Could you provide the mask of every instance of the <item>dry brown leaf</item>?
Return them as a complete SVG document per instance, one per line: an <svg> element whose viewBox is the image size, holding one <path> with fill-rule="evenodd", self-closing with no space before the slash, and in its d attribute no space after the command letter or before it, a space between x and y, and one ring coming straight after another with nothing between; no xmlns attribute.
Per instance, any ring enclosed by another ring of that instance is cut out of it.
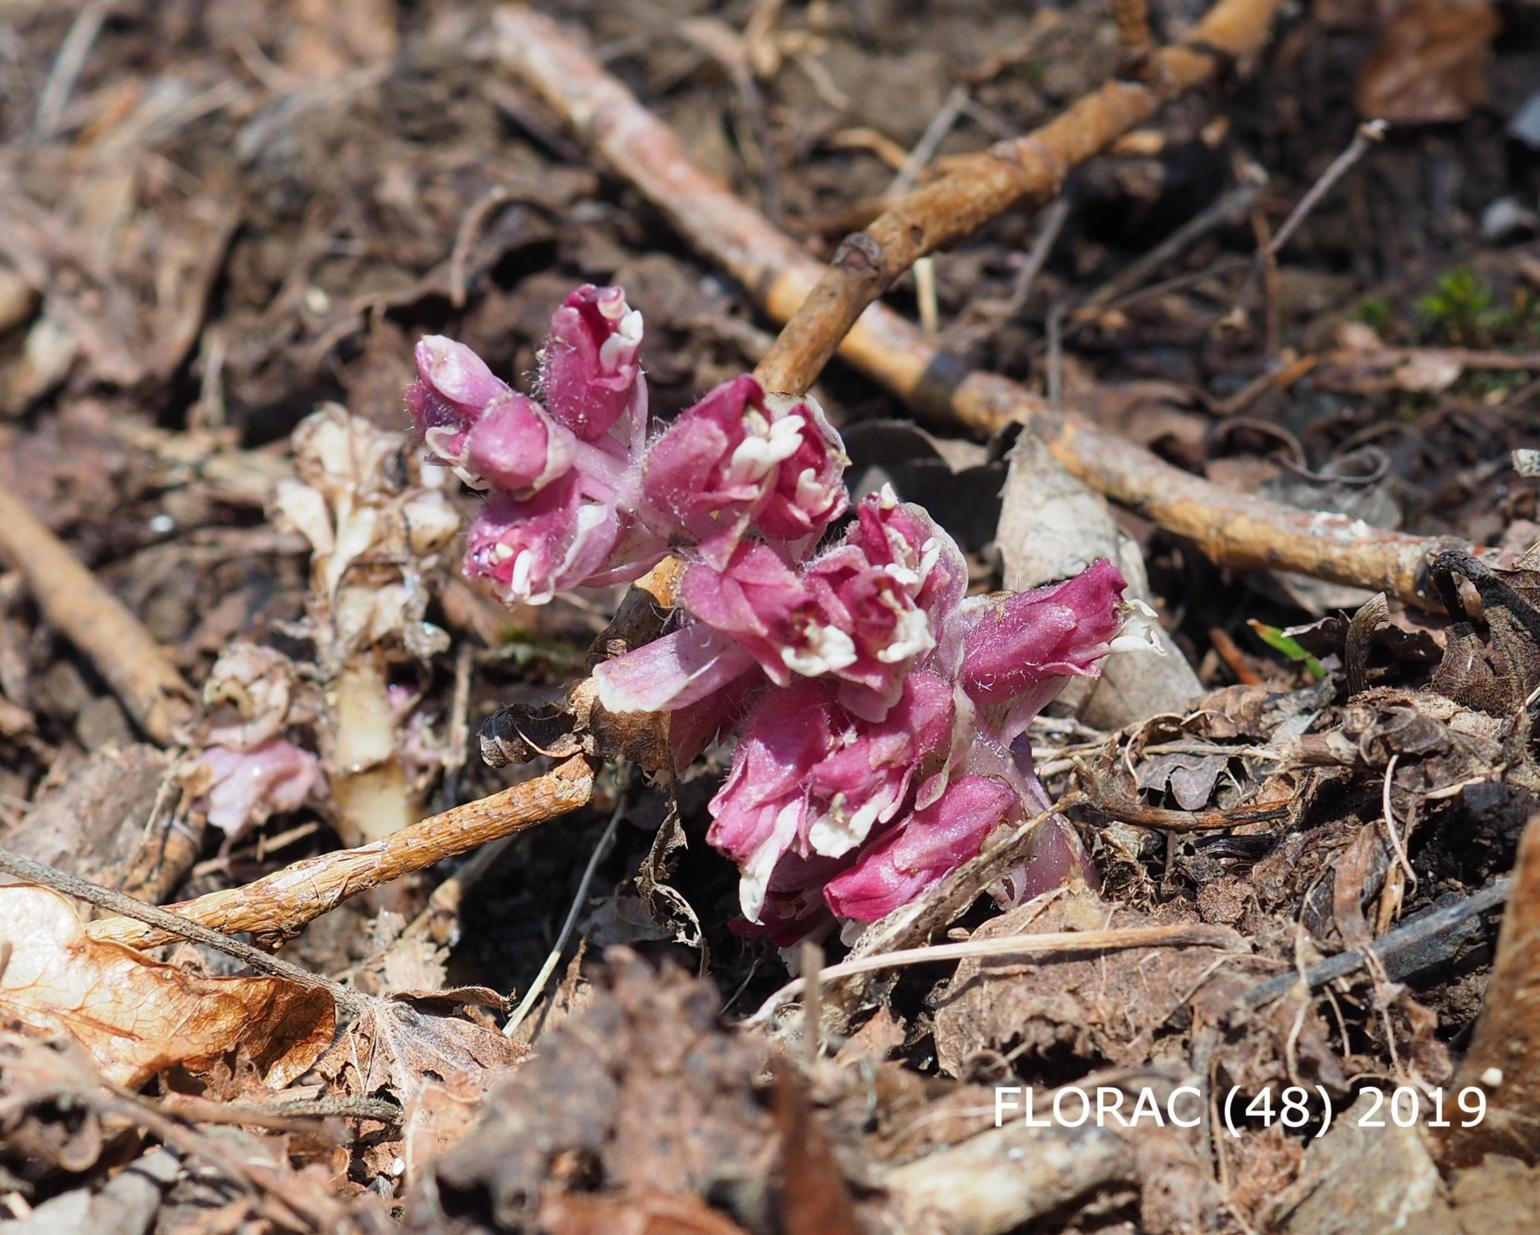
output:
<svg viewBox="0 0 1540 1235"><path fill-rule="evenodd" d="M613 1196L593 1197L575 1193L554 1195L542 1202L538 1228L547 1235L743 1235L743 1229L693 1196L643 1192Z"/></svg>
<svg viewBox="0 0 1540 1235"><path fill-rule="evenodd" d="M461 1139L479 1113L487 1091L527 1057L529 1049L476 1021L443 1012L500 1003L498 995L483 988L462 989L370 999L356 1022L322 1062L320 1070L356 1096L391 1096L404 1108L399 1151L409 1176Z"/></svg>
<svg viewBox="0 0 1540 1235"><path fill-rule="evenodd" d="M774 1100L777 1126L780 1133L783 1177L782 1224L785 1235L863 1235L864 1228L857 1220L849 1189L831 1150L830 1144L795 1071L784 1061L778 1061L774 1069Z"/></svg>
<svg viewBox="0 0 1540 1235"><path fill-rule="evenodd" d="M1483 0L1412 0L1393 16L1378 46L1361 71L1355 101L1361 115L1402 125L1463 120L1485 97L1488 50L1499 24L1492 7Z"/></svg>
<svg viewBox="0 0 1540 1235"><path fill-rule="evenodd" d="M250 1063L267 1086L283 1087L310 1067L330 1043L335 1031L335 1007L329 993L274 977L203 977L153 960L128 947L87 937L73 905L57 892L30 885L0 886L0 948L10 952L0 983L0 1012L44 1034L66 1033L80 1043L106 1078L133 1089L167 1068L182 1067L196 1074L208 1070L232 1051Z"/></svg>

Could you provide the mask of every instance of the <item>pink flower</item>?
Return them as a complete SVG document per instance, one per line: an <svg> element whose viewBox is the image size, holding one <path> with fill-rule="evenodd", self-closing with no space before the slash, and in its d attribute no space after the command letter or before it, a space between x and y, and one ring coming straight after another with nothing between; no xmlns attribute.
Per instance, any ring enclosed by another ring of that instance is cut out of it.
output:
<svg viewBox="0 0 1540 1235"><path fill-rule="evenodd" d="M936 803L909 816L902 824L889 829L876 843L864 850L853 866L829 881L825 889L826 902L837 916L870 923L916 898L979 852L985 839L1012 811L1019 811L1019 797L1008 785L992 777L973 775L956 780Z"/></svg>
<svg viewBox="0 0 1540 1235"><path fill-rule="evenodd" d="M765 694L747 717L729 778L710 804L709 842L737 862L741 870L740 899L745 918L756 921L777 868L786 855L841 857L860 846L875 826L893 819L906 804L913 779L925 770L929 759L947 746L953 718L951 689L944 681L919 672L909 679L899 701L882 722L867 722L840 707L831 683L803 682Z"/></svg>
<svg viewBox="0 0 1540 1235"><path fill-rule="evenodd" d="M486 579L505 603L545 604L560 590L611 585L636 579L665 555L667 545L638 518L641 459L646 430L646 388L636 361L643 330L640 315L627 307L622 290L585 285L573 293L556 313L541 357L545 405L508 388L469 348L441 337L424 338L415 349L420 378L407 392L407 404L429 450L475 487L491 490L489 500L470 528L465 566L468 577Z"/></svg>
<svg viewBox="0 0 1540 1235"><path fill-rule="evenodd" d="M558 591L632 580L672 550L689 562L679 586L680 624L661 638L595 668L598 703L610 711L668 712L672 755L679 766L747 709L730 775L710 804L709 842L738 864L746 926L788 943L835 915L869 922L920 895L972 856L1000 821L1049 810L1048 796L1033 770L1025 725L1070 676L1094 674L1108 652L1135 645L1149 611L1121 601L1124 578L1106 561L1062 584L1004 598L966 599L968 567L955 542L918 506L900 503L890 489L865 499L840 544L809 560L829 525L847 511L842 443L812 399L768 394L747 374L708 392L646 448L646 386L637 363L642 323L619 289L583 286L556 312L541 360L542 404L508 389L470 350L437 338L418 345L419 380L407 394L416 424L433 452L493 492L469 533L466 573L488 579L505 602L543 603ZM1002 895L1016 895L1087 868L1073 833L1060 829L1026 854Z"/></svg>
<svg viewBox="0 0 1540 1235"><path fill-rule="evenodd" d="M606 434L640 397L645 407L645 388L637 358L643 335L642 315L628 306L623 289L584 284L571 293L555 314L541 354L540 385L551 414L581 440L592 442Z"/></svg>
<svg viewBox="0 0 1540 1235"><path fill-rule="evenodd" d="M841 477L847 462L839 439L813 400L766 395L754 377L745 375L719 386L681 414L648 451L643 472L643 493L661 534L696 543L702 561L724 567L752 521L766 539L792 546L792 556L800 556L849 505Z"/></svg>
<svg viewBox="0 0 1540 1235"><path fill-rule="evenodd" d="M636 522L620 514L609 504L584 500L582 479L573 471L524 501L494 492L469 528L464 570L468 578L488 580L503 603L544 604L559 591L635 580L662 558L667 549L650 537L631 537Z"/></svg>
<svg viewBox="0 0 1540 1235"><path fill-rule="evenodd" d="M431 454L447 465L460 469L467 463L469 435L490 404L510 396L512 389L495 377L482 359L470 348L441 336L427 336L417 342L414 353L419 379L407 388L405 399L417 430ZM478 478L471 477L467 483L479 484Z"/></svg>
<svg viewBox="0 0 1540 1235"><path fill-rule="evenodd" d="M1083 573L1060 584L1017 593L990 603L971 620L964 640L962 678L965 689L979 704L999 704L1030 693L1044 681L1096 674L1098 662L1117 646L1140 643L1137 631L1123 632L1125 609L1120 600L1127 583L1115 566L1101 559Z"/></svg>
<svg viewBox="0 0 1540 1235"><path fill-rule="evenodd" d="M966 567L954 542L917 507L899 505L890 493L867 499L845 543L797 570L761 541L741 543L721 569L702 561L689 566L680 584L679 601L691 620L674 633L602 666L597 673L601 704L613 711L672 711L695 704L756 666L775 685L785 687L797 676L840 680L839 704L869 721L880 721L900 695L905 675L937 646L932 627L962 630L952 617L966 585Z"/></svg>
<svg viewBox="0 0 1540 1235"><path fill-rule="evenodd" d="M227 834L227 845L272 814L296 810L303 804L318 778L317 758L284 739L272 739L247 751L218 745L208 747L188 772L205 774L212 780L202 799L209 823Z"/></svg>

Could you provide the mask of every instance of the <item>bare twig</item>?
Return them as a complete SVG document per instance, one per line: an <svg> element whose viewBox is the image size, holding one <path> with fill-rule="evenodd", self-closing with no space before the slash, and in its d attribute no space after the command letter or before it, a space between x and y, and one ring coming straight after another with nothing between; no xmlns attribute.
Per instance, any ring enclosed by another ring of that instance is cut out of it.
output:
<svg viewBox="0 0 1540 1235"><path fill-rule="evenodd" d="M1462 928L1473 919L1508 900L1513 880L1505 875L1455 904L1434 906L1408 918L1363 950L1344 951L1311 966L1302 973L1292 972L1261 981L1245 989L1237 1003L1242 1008L1255 1008L1286 995L1299 984L1310 990L1377 964L1391 980L1400 980L1447 961L1460 944Z"/></svg>
<svg viewBox="0 0 1540 1235"><path fill-rule="evenodd" d="M78 11L62 44L40 93L33 124L34 135L43 139L51 137L58 126L86 60L112 7L110 0L93 0Z"/></svg>
<svg viewBox="0 0 1540 1235"><path fill-rule="evenodd" d="M1158 244L1125 267L1089 295L1074 312L1077 318L1097 313L1119 298L1140 287L1168 262L1182 253L1204 236L1249 209L1256 200L1265 182L1265 177L1257 176L1233 187Z"/></svg>
<svg viewBox="0 0 1540 1235"><path fill-rule="evenodd" d="M1278 0L1221 0L1185 42L1152 52L1143 81L1111 80L1034 133L975 155L952 161L945 175L899 200L868 227L845 240L818 285L788 323L762 367L769 387L800 394L813 382L865 308L919 258L969 235L989 220L1021 202L1040 204L1056 195L1069 171L1151 116L1170 98L1206 82L1235 60L1252 56L1266 40Z"/></svg>
<svg viewBox="0 0 1540 1235"><path fill-rule="evenodd" d="M1361 159L1371 146L1383 139L1388 127L1385 121L1375 119L1360 125L1348 147L1334 159L1321 176L1304 195L1270 241L1265 252L1274 257L1282 250L1297 229L1331 188Z"/></svg>
<svg viewBox="0 0 1540 1235"><path fill-rule="evenodd" d="M1295 804L1293 799L1258 803L1223 809L1187 811L1157 807L1121 796L1111 789L1094 783L1094 778L1087 775L1081 778L1088 783L1086 791L1089 804L1100 813L1135 826L1161 829L1174 832L1207 831L1281 820L1289 815Z"/></svg>
<svg viewBox="0 0 1540 1235"><path fill-rule="evenodd" d="M1154 41L1149 21L1147 0L1112 0L1112 7L1118 30L1120 44L1125 52L1138 55L1147 52L1153 45Z"/></svg>
<svg viewBox="0 0 1540 1235"><path fill-rule="evenodd" d="M217 949L268 975L281 978L308 989L319 989L328 992L339 1006L351 1012L357 1012L363 1004L356 994L321 976L273 956L256 947L195 921L190 921L164 909L144 903L115 890L87 881L69 873L0 848L0 869L16 878L46 887L155 928L172 938L181 937Z"/></svg>
<svg viewBox="0 0 1540 1235"><path fill-rule="evenodd" d="M46 619L89 656L99 672L144 731L162 745L174 744L178 727L191 717L193 692L145 628L120 600L107 590L33 514L18 497L0 487L0 555L20 570Z"/></svg>
<svg viewBox="0 0 1540 1235"><path fill-rule="evenodd" d="M841 344L842 354L931 419L986 435L1018 422L1032 425L1061 464L1085 484L1195 544L1215 561L1231 567L1292 570L1389 594L1422 607L1436 607L1419 585L1423 561L1443 542L1375 529L1341 516L1305 511L1223 488L1165 463L1152 453L1071 415L1052 414L1044 400L1000 375L967 370L929 335L882 305L868 306ZM638 187L699 249L721 263L773 317L786 321L813 288L821 268L815 260L716 180L693 165L678 139L553 22L522 8L504 8L497 13L501 59L566 118L616 172Z"/></svg>
<svg viewBox="0 0 1540 1235"><path fill-rule="evenodd" d="M222 890L170 907L175 921L200 923L233 932L249 931L278 936L291 935L347 898L492 841L580 808L590 799L594 771L584 756L574 756L545 774L484 798L426 818L372 843L301 861L245 886ZM120 918L100 920L87 929L92 936L144 948L165 941L171 934L186 933L181 926L151 930L137 922Z"/></svg>

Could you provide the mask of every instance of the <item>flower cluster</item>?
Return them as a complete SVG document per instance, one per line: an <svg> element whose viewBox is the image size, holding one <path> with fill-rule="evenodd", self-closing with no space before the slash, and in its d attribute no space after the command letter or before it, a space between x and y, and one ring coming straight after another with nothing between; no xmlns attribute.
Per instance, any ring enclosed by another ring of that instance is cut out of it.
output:
<svg viewBox="0 0 1540 1235"><path fill-rule="evenodd" d="M490 579L503 599L539 603L559 590L633 580L670 552L684 559L677 626L656 641L600 665L593 676L606 710L668 712L676 760L689 760L719 731L742 718L731 773L711 803L708 841L740 866L740 904L747 923L785 944L830 918L870 922L911 900L970 858L999 824L1041 811L1048 801L1032 769L1026 725L1070 676L1093 675L1108 652L1144 642L1147 611L1122 603L1123 577L1106 561L1062 584L1025 593L968 598L966 562L956 544L923 510L884 491L861 501L837 543L819 550L827 532L848 510L843 446L813 399L768 394L747 374L717 387L648 442L645 385L637 364L642 323L619 289L584 286L557 312L542 358L540 402L510 390L467 348L436 337L418 344L419 379L407 402L429 450L491 496L471 531L466 572Z"/></svg>

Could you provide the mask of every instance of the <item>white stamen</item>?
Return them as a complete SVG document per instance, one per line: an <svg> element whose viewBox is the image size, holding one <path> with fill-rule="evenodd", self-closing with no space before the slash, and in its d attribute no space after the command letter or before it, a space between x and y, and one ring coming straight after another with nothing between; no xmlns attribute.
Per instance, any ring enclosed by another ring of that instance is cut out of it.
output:
<svg viewBox="0 0 1540 1235"><path fill-rule="evenodd" d="M781 808L769 833L761 844L751 854L741 868L740 889L740 906L745 918L751 922L758 922L767 892L769 880L780 858L796 833L804 801L799 797Z"/></svg>
<svg viewBox="0 0 1540 1235"><path fill-rule="evenodd" d="M934 647L934 642L925 613L917 608L901 607L888 601L896 614L897 624L893 637L886 647L877 652L877 659L886 664L900 663Z"/></svg>
<svg viewBox="0 0 1540 1235"><path fill-rule="evenodd" d="M857 659L855 645L849 635L835 627L809 623L803 630L804 645L800 648L787 646L780 649L781 659L791 670L804 676L814 677L848 667Z"/></svg>
<svg viewBox="0 0 1540 1235"><path fill-rule="evenodd" d="M884 511L890 511L896 508L898 504L898 499L891 483L884 483L879 493L879 500L881 507Z"/></svg>
<svg viewBox="0 0 1540 1235"><path fill-rule="evenodd" d="M534 554L527 549L518 553L513 566L509 586L511 591L516 595L523 597L529 597L530 583L535 563Z"/></svg>
<svg viewBox="0 0 1540 1235"><path fill-rule="evenodd" d="M831 487L818 482L815 468L810 467L803 470L797 478L795 500L799 509L821 514L829 509L835 499L835 490Z"/></svg>
<svg viewBox="0 0 1540 1235"><path fill-rule="evenodd" d="M1109 652L1142 651L1153 651L1163 656L1166 652L1158 639L1156 614L1145 603L1137 599L1124 600L1121 605L1122 621L1117 633L1108 645Z"/></svg>
<svg viewBox="0 0 1540 1235"><path fill-rule="evenodd" d="M808 840L815 853L830 857L839 857L860 845L865 841L875 823L886 820L895 812L898 802L892 791L875 795L852 814L846 813L843 793L836 794L827 813L814 820L809 827Z"/></svg>
<svg viewBox="0 0 1540 1235"><path fill-rule="evenodd" d="M510 544L499 542L492 547L492 558L495 563L500 564L509 560L514 556L515 551Z"/></svg>
<svg viewBox="0 0 1540 1235"><path fill-rule="evenodd" d="M795 454L800 444L802 423L800 417L789 417L770 424L752 407L744 416L744 425L749 432L730 457L725 479L728 485L760 482L784 460Z"/></svg>

